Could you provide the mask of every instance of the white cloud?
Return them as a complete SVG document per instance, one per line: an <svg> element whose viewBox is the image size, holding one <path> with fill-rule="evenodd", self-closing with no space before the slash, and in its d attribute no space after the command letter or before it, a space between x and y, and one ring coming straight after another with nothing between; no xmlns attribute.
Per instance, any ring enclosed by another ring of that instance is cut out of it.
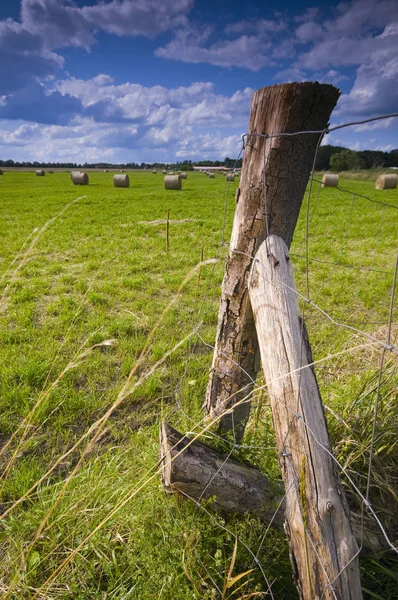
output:
<svg viewBox="0 0 398 600"><path fill-rule="evenodd" d="M393 56L391 52L386 51L376 53L368 63L361 65L357 71L356 81L353 87L349 93L342 96L339 102L336 115L351 115L357 117L365 117L374 116L378 114L389 114L397 111L398 103L398 55Z"/></svg>
<svg viewBox="0 0 398 600"><path fill-rule="evenodd" d="M157 49L155 55L162 58L181 61L189 63L205 63L223 67L240 67L256 72L266 66L276 66L276 60L292 56L293 47L289 38L281 39L279 34L287 29L287 24L283 19L275 18L275 20L248 20L227 24L224 30L227 35L235 36L233 40L220 38L211 42L212 29L206 28L198 28L191 24L177 31L174 38L164 46ZM275 39L279 40L274 43Z"/></svg>
<svg viewBox="0 0 398 600"><path fill-rule="evenodd" d="M20 22L10 19L0 21L0 89L2 93L8 93L38 78L44 80L53 76L59 68L64 67L64 59L53 50L68 47L80 47L88 50L96 41L96 32L101 31L122 36L139 36L152 37L177 27L187 27L187 15L193 6L195 0L113 0L80 7L66 0L21 0L21 13Z"/></svg>
<svg viewBox="0 0 398 600"><path fill-rule="evenodd" d="M324 23L329 32L337 37L348 36L360 36L369 31L373 31L378 28L383 28L396 17L398 9L397 4L395 0L355 0L352 2L342 2L337 7L337 15L335 19L330 19Z"/></svg>
<svg viewBox="0 0 398 600"><path fill-rule="evenodd" d="M324 34L324 28L319 24L314 21L306 21L296 29L296 35L298 39L302 42L312 42L317 39L321 39Z"/></svg>
<svg viewBox="0 0 398 600"><path fill-rule="evenodd" d="M250 70L256 72L266 65L271 66L275 64L270 52L271 48L271 44L265 41L258 36L241 35L238 39L221 41L214 44L207 48L197 44L193 44L184 34L184 37L178 36L162 48L158 48L155 52L156 56L163 58L177 60L189 63L207 63L223 67L242 67Z"/></svg>
<svg viewBox="0 0 398 600"><path fill-rule="evenodd" d="M307 72L312 77L322 81L337 84L347 79L347 75L338 70L342 67L357 67L355 82L350 92L341 96L334 115L346 120L353 118L394 112L398 104L398 3L394 0L355 0L339 4L333 18L321 21L321 13L307 13L307 19L303 19L300 26L296 30L296 36L300 42L306 42L312 46L298 55L293 67L297 73ZM311 31L315 33L311 40Z"/></svg>
<svg viewBox="0 0 398 600"><path fill-rule="evenodd" d="M30 125L26 124L20 125L13 130L0 130L0 142L4 155L11 156L16 160L68 161L77 163L107 161L114 162L135 160L139 162L161 160L168 162L176 160L202 158L223 159L227 156L238 156L241 146L241 135L224 135L220 132L198 134L190 129L176 130L170 124L160 128L149 128L142 136L136 127L122 128L97 123L93 120L77 118L73 124L66 127Z"/></svg>
<svg viewBox="0 0 398 600"><path fill-rule="evenodd" d="M360 125L354 127L354 131L359 132L368 131L381 130L385 129L387 130L393 127L398 127L398 117L393 118L389 118Z"/></svg>
<svg viewBox="0 0 398 600"><path fill-rule="evenodd" d="M42 126L23 124L0 133L0 145L17 156L19 148L24 147L24 160L66 160L76 162L107 160L138 160L173 160L177 158L194 158L205 157L222 160L228 155L236 156L239 152L241 135L246 130L253 89L246 88L228 96L215 93L214 84L207 82L195 82L189 86L170 89L159 86L148 87L131 83L115 85L105 73L87 81L71 78L55 82L57 98L71 98L83 106L79 116L63 126L55 125Z"/></svg>
<svg viewBox="0 0 398 600"><path fill-rule="evenodd" d="M95 28L101 29L107 32L126 36L142 35L148 37L152 37L160 33L187 23L186 14L193 8L194 0L147 0L143 1L131 0L113 0L106 4L102 3L92 6L86 6L81 9L81 13L88 23Z"/></svg>
<svg viewBox="0 0 398 600"><path fill-rule="evenodd" d="M195 82L188 86L169 89L162 86L145 87L139 84L129 83L118 85L112 83L106 84L106 76L102 75L86 81L74 78L58 81L55 88L63 95L67 94L81 101L87 113L99 120L117 121L122 119L136 121L143 125L149 126L160 123L172 122L175 127L182 127L205 124L222 124L245 123L248 115L251 97L253 91L249 88L236 92L231 96L216 94L214 90L214 84L210 82Z"/></svg>
<svg viewBox="0 0 398 600"><path fill-rule="evenodd" d="M112 0L108 2L101 2L87 6L79 7L72 3L66 3L59 0L21 0L21 18L25 28L33 33L41 35L46 41L49 48L57 48L71 46L79 46L87 49L95 43L95 32L100 30L122 36L135 36L139 35L151 37L175 27L186 25L186 14L193 8L194 0L128 0Z"/></svg>
<svg viewBox="0 0 398 600"><path fill-rule="evenodd" d="M225 32L228 34L257 33L255 34L276 33L287 29L287 23L283 20L276 19L274 20L257 19L255 20L246 20L228 24L225 28Z"/></svg>
<svg viewBox="0 0 398 600"><path fill-rule="evenodd" d="M287 69L283 69L275 74L274 79L281 82L287 82L298 81L296 82L306 81L308 78L305 72L297 67L292 67Z"/></svg>
<svg viewBox="0 0 398 600"><path fill-rule="evenodd" d="M31 32L19 23L11 20L0 21L0 89L2 93L9 93L31 81L36 77L46 78L58 69L63 66L64 62L63 58L49 50L40 36Z"/></svg>

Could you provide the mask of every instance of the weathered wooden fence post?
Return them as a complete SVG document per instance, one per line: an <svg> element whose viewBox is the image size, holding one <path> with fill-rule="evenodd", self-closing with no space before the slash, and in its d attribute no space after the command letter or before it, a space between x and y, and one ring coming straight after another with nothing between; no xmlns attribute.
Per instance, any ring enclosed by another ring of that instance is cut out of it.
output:
<svg viewBox="0 0 398 600"><path fill-rule="evenodd" d="M300 316L295 283L287 246L279 236L269 236L259 249L252 267L248 287L259 343L263 368L270 397L280 464L286 492L286 520L285 527L289 540L292 563L296 571L296 581L301 598L308 600L322 598L326 600L357 600L362 598L357 552L358 548L350 526L350 514L333 459L320 395L312 363L311 352L303 321Z"/></svg>
<svg viewBox="0 0 398 600"><path fill-rule="evenodd" d="M286 137L264 138L254 134L288 133L324 129L339 96L340 91L331 85L306 82L284 84L263 88L254 93L253 97L240 186L237 196L237 204L228 258L223 282L217 334L211 374L206 395L206 408L211 417L222 415L226 409L239 402L250 393L259 367L258 344L251 307L247 295L247 280L253 257L268 233L279 235L290 246L311 168L319 134L309 134ZM250 408L248 401L220 418L220 431L230 430L235 426L236 439L241 439ZM266 186L266 207L264 199L264 182Z"/></svg>

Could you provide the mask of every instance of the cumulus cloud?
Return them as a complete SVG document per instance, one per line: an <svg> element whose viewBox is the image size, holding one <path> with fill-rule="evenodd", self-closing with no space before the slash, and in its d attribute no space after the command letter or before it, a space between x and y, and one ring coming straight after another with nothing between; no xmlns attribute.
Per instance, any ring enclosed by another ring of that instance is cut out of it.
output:
<svg viewBox="0 0 398 600"><path fill-rule="evenodd" d="M281 82L289 82L298 81L296 82L306 81L308 78L305 72L297 67L292 67L290 68L284 69L280 71L275 74L274 79Z"/></svg>
<svg viewBox="0 0 398 600"><path fill-rule="evenodd" d="M398 101L398 55L393 56L388 52L379 52L373 56L371 60L366 64L361 65L357 71L356 81L353 87L349 93L342 96L338 105L337 115L352 115L356 117L367 117L379 114L390 114L397 111Z"/></svg>
<svg viewBox="0 0 398 600"><path fill-rule="evenodd" d="M177 131L168 124L160 128L152 128L128 127L121 129L108 124L98 124L93 119L77 117L74 123L64 127L59 126L20 125L10 131L0 128L0 145L4 148L3 153L8 152L17 158L23 147L23 160L53 160L77 162L93 162L106 161L115 162L128 160L153 162L157 160L168 162L180 159L223 159L227 156L237 156L241 146L241 135L223 135L219 130L212 133L197 133L188 129Z"/></svg>
<svg viewBox="0 0 398 600"><path fill-rule="evenodd" d="M28 95L33 100L29 115L35 120L39 120L44 126L20 124L8 132L1 132L0 143L14 150L23 144L26 158L34 154L38 159L99 160L126 160L126 153L135 160L173 160L177 157L194 158L205 157L219 159L239 153L241 134L246 130L251 98L253 90L246 88L229 95L217 94L211 82L196 82L188 86L169 89L162 86L147 87L130 83L117 85L105 74L101 74L87 81L71 78L55 82L55 89L50 93L37 83L38 89L31 89ZM18 117L18 102L23 100L18 97L14 107L10 104L0 108L0 118ZM54 124L50 125L57 103L64 103L61 109L63 120L53 120ZM37 114L43 105L42 115ZM106 154L111 147L113 154ZM70 153L65 152L69 146Z"/></svg>
<svg viewBox="0 0 398 600"><path fill-rule="evenodd" d="M318 23L312 20L311 21L307 21L303 23L297 28L295 33L299 41L304 42L313 42L314 40L321 39L324 34L324 28Z"/></svg>
<svg viewBox="0 0 398 600"><path fill-rule="evenodd" d="M80 7L66 0L21 0L21 11L20 22L12 19L0 21L0 94L8 93L37 78L41 79L54 75L58 69L64 66L64 59L53 50L68 47L80 47L88 50L96 41L95 32L102 31L122 36L138 36L153 37L170 29L187 25L187 15L194 4L194 0L121 0L113 0Z"/></svg>
<svg viewBox="0 0 398 600"><path fill-rule="evenodd" d="M271 46L256 36L251 36L243 35L234 40L219 42L207 48L182 41L178 38L174 39L164 47L156 50L156 56L169 59L179 60L189 63L207 63L223 67L243 67L255 72L267 65L272 66L276 63L267 52Z"/></svg>
<svg viewBox="0 0 398 600"><path fill-rule="evenodd" d="M72 4L67 4L62 1L56 0L21 0L21 21L25 29L36 35L40 35L49 48L59 48L67 46L81 46L88 49L95 41L94 36L90 30L89 25L87 21L82 14L82 9L78 8Z"/></svg>
<svg viewBox="0 0 398 600"><path fill-rule="evenodd" d="M239 34L246 33L244 34L255 33L256 34L275 33L286 30L288 26L284 20L276 20L255 19L251 20L246 20L228 24L225 28L225 32L228 34Z"/></svg>
<svg viewBox="0 0 398 600"><path fill-rule="evenodd" d="M115 155L124 148L132 152L144 151L161 156L204 156L222 157L233 153L233 145L247 126L252 90L248 88L229 95L217 94L212 82L198 82L172 89L157 85L147 86L129 82L119 85L105 72L86 81L68 76L59 49L72 46L89 50L95 43L98 31L121 36L143 36L150 38L168 31L173 36L156 50L156 57L191 63L205 63L227 68L240 67L256 73L266 67L274 67L278 81L312 79L335 84L353 82L351 91L342 95L335 114L342 121L395 111L398 100L398 5L395 0L356 0L318 9L311 9L293 18L278 14L272 19L249 19L227 23L221 30L214 25L190 23L188 19L195 0L92 0L84 5L67 0L21 0L21 20L0 21L0 118L42 123L39 129L21 122L11 131L0 131L3 143L16 148L32 136L32 151L53 152L61 158L72 138L81 155L83 147L87 149L84 160Z"/></svg>
<svg viewBox="0 0 398 600"><path fill-rule="evenodd" d="M31 82L18 90L13 94L5 98L5 100L0 106L0 118L5 119L19 119L23 116L23 120L51 124L66 124L77 114L84 108L80 100L68 94L63 95L57 91L51 93L47 93L44 87L36 82Z"/></svg>
<svg viewBox="0 0 398 600"><path fill-rule="evenodd" d="M347 67L357 67L354 84L350 92L341 96L334 116L346 119L394 112L398 103L398 71L397 67L398 29L398 3L394 0L355 0L351 2L343 2L337 6L333 18L323 19L320 12L306 13L307 19L302 19L295 33L297 40L311 46L298 55L293 68L298 72L307 73L318 80L337 84L348 78L341 69Z"/></svg>
<svg viewBox="0 0 398 600"><path fill-rule="evenodd" d="M92 45L95 41L94 32L100 30L122 36L138 36L153 37L172 28L186 23L186 15L192 8L194 0L147 0L143 2L139 0L113 0L106 2L100 2L88 6L78 7L72 3L61 0L22 0L21 11L21 18L24 25L28 30L43 35L50 47L79 46L86 48Z"/></svg>
<svg viewBox="0 0 398 600"><path fill-rule="evenodd" d="M186 87L182 86L170 89L163 86L146 87L139 84L129 83L114 85L111 81L107 84L105 75L100 75L89 80L70 78L56 82L56 89L63 95L69 95L81 101L85 114L90 116L99 121L116 122L122 120L142 123L148 126L172 121L173 127L207 124L220 124L243 123L247 117L253 90L247 88L236 92L230 96L216 94L214 90L214 84L210 82L196 82Z"/></svg>
<svg viewBox="0 0 398 600"><path fill-rule="evenodd" d="M148 37L152 37L160 33L187 23L186 14L193 8L194 0L148 0L144 2L137 0L112 0L112 2L83 7L81 11L83 16L91 26L118 35L142 35Z"/></svg>
<svg viewBox="0 0 398 600"><path fill-rule="evenodd" d="M38 77L45 78L51 75L59 68L63 66L64 62L62 58L48 49L45 44L41 36L31 32L19 23L10 20L8 21L0 21L0 94L7 94L15 90Z"/></svg>
<svg viewBox="0 0 398 600"><path fill-rule="evenodd" d="M337 5L337 14L336 18L325 21L325 25L328 31L338 36L356 36L363 35L369 31L373 31L378 28L383 28L392 20L396 17L398 9L397 4L394 0L356 0L352 2L343 2Z"/></svg>
<svg viewBox="0 0 398 600"><path fill-rule="evenodd" d="M257 73L263 67L276 65L276 59L291 56L292 44L287 40L278 39L278 44L274 43L274 37L287 28L287 24L282 20L248 20L227 24L224 31L228 36L235 36L234 39L221 39L211 42L212 29L206 28L198 28L191 24L177 31L174 38L164 46L157 49L155 55L162 58L182 61L189 63L205 63L223 67L236 67L245 68Z"/></svg>
<svg viewBox="0 0 398 600"><path fill-rule="evenodd" d="M310 50L302 54L296 64L302 68L313 70L322 68L348 66L354 66L369 61L375 53L387 51L395 54L397 46L397 35L385 37L378 36L374 37L369 35L362 38L342 37L337 39L331 35L326 39L321 41Z"/></svg>
<svg viewBox="0 0 398 600"><path fill-rule="evenodd" d="M134 132L127 129L123 134L125 139L117 139L121 134L119 128L97 123L92 119L78 117L69 126L47 125L42 126L23 124L10 131L6 130L0 130L0 144L11 150L23 145L24 151L24 159L29 160L54 160L78 162L104 160L112 160L116 158L119 143L125 148L132 145L127 138L136 136Z"/></svg>

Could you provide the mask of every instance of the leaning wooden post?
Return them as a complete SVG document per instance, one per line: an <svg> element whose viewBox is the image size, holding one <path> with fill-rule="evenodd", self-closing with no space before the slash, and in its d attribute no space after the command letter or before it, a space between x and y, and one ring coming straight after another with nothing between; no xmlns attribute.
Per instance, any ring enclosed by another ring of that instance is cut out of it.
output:
<svg viewBox="0 0 398 600"><path fill-rule="evenodd" d="M295 283L287 246L279 236L269 236L259 249L251 271L248 287L258 336L263 368L270 399L280 464L286 492L286 517L285 528L289 539L292 562L300 597L306 600L321 598L325 600L357 600L362 598L357 552L358 548L350 526L350 514L333 459L320 394L312 364L311 351L303 322L300 315Z"/></svg>
<svg viewBox="0 0 398 600"><path fill-rule="evenodd" d="M289 133L324 129L340 94L339 90L330 85L306 82L284 84L260 89L253 96L240 185L237 194L237 204L228 258L223 283L216 342L211 373L206 396L206 408L212 418L222 415L226 409L236 404L249 395L258 371L258 345L251 308L247 296L247 280L253 257L268 232L281 236L289 247L291 242L320 134L306 134L289 137L264 138L255 134ZM220 431L230 430L235 426L236 439L241 439L250 407L247 401L221 417ZM266 204L264 198L264 182L266 186Z"/></svg>

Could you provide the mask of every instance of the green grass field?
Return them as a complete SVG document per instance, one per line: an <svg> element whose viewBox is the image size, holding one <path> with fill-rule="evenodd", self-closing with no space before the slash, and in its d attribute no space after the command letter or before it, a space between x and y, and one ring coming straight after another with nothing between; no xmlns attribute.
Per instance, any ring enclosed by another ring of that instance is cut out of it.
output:
<svg viewBox="0 0 398 600"><path fill-rule="evenodd" d="M2 217L0 225L0 357L1 523L0 590L3 598L90 599L199 599L264 597L268 578L275 598L296 598L286 546L282 532L270 530L258 554L262 572L245 546L238 541L236 559L232 560L236 536L256 555L265 527L253 517L238 518L215 514L163 492L157 467L159 421L164 417L182 432L190 431L203 422L202 408L216 331L219 296L227 247L221 245L225 214L225 239L229 241L238 182L231 184L226 202L226 179L218 175L213 181L198 173L189 173L181 192L164 191L162 174L130 173L130 189L114 189L111 173L90 173L90 186L73 186L67 172L37 177L33 173L13 172L0 177ZM309 287L311 300L336 321L369 334L337 326L315 307L303 304L319 380L335 454L362 492L366 490L373 417L382 347L373 338L385 344L397 247L398 210L351 195L362 194L386 203L398 205L398 190L376 191L373 182L342 179L341 186L352 193L314 187L309 210ZM372 504L386 528L391 532L398 519L397 359L387 352L382 380L370 491ZM277 460L275 446L267 394L256 392L244 442L250 449L237 449L237 456L252 462L274 478L279 476ZM386 553L361 558L365 598L394 599L398 582L396 554ZM306 297L305 223L306 213L304 206L291 249L298 290ZM353 511L361 506L348 481L343 480ZM251 571L227 588L230 566L233 576ZM396 310L391 343L397 343ZM219 261L198 267L198 263L218 256ZM167 252L165 215L170 214Z"/></svg>

